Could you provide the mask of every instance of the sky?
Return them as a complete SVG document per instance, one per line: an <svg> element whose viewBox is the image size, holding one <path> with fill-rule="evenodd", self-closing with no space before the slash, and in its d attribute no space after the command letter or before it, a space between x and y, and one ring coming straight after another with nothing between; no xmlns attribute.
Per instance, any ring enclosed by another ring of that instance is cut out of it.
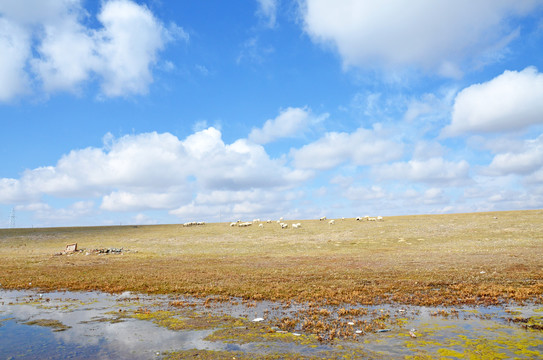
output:
<svg viewBox="0 0 543 360"><path fill-rule="evenodd" d="M175 1L155 0L1 0L0 11L0 228L183 223L189 221L221 222L256 219L301 219L455 213L543 208L543 0L385 0L290 0Z"/></svg>

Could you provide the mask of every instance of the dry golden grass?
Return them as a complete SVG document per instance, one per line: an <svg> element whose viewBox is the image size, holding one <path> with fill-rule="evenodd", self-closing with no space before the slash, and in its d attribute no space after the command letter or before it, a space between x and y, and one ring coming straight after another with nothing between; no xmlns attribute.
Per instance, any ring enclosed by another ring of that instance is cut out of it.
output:
<svg viewBox="0 0 543 360"><path fill-rule="evenodd" d="M360 222L353 219L337 220L335 226L318 220L303 221L300 229L282 229L276 223L240 228L221 223L190 227L175 225L33 229L0 229L0 283L4 288L17 289L35 287L43 289L100 290L111 292L130 291L157 293L189 294L199 296L217 295L236 296L257 300L264 299L366 304L396 301L415 305L496 304L504 300L543 302L543 210L530 211L389 217L382 222ZM80 249L119 247L136 251L120 255L91 255L53 256L71 242L77 242Z"/></svg>

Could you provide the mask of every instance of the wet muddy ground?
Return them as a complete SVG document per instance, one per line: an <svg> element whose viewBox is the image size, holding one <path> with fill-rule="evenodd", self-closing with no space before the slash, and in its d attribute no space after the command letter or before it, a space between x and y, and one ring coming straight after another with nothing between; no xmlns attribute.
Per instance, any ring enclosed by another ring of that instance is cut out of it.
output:
<svg viewBox="0 0 543 360"><path fill-rule="evenodd" d="M34 291L16 291L0 290L0 359L29 359L41 358L54 359L183 359L188 357L203 359L310 359L359 358L380 359L485 358L500 359L515 358L526 359L543 358L543 308L539 305L506 305L499 307L423 307L398 305L358 306L333 306L314 303L284 303L264 301L245 301L233 298L211 297L200 299L171 296L153 296L129 293L114 295L95 292L61 292L41 293Z"/></svg>

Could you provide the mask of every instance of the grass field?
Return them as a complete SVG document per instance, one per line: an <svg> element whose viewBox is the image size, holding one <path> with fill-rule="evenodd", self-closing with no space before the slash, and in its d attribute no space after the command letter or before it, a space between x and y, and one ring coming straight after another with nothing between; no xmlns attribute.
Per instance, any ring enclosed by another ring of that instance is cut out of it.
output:
<svg viewBox="0 0 543 360"><path fill-rule="evenodd" d="M110 292L131 291L149 293L169 293L199 296L220 295L256 300L307 301L334 304L348 303L371 304L394 302L417 305L497 304L508 301L543 303L543 210L487 213L387 217L381 222L358 221L354 219L336 220L335 226L319 220L290 221L286 223L300 222L303 227L283 229L276 223L247 227L230 227L227 222L188 227L177 225L21 229L0 229L0 285L6 289L39 288L45 290L100 290ZM78 253L71 255L54 255L75 241L79 248L89 249L114 247L132 250L121 255L105 255Z"/></svg>

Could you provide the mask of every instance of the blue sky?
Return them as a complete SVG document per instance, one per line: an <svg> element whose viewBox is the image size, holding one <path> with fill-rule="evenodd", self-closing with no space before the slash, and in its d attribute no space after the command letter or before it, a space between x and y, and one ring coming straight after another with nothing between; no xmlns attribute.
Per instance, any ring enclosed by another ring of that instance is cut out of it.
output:
<svg viewBox="0 0 543 360"><path fill-rule="evenodd" d="M445 213L543 208L543 0L412 1L316 0L193 1L65 0L5 0L0 3L0 227L9 227L12 209L17 227L165 223L267 219L298 219Z"/></svg>

